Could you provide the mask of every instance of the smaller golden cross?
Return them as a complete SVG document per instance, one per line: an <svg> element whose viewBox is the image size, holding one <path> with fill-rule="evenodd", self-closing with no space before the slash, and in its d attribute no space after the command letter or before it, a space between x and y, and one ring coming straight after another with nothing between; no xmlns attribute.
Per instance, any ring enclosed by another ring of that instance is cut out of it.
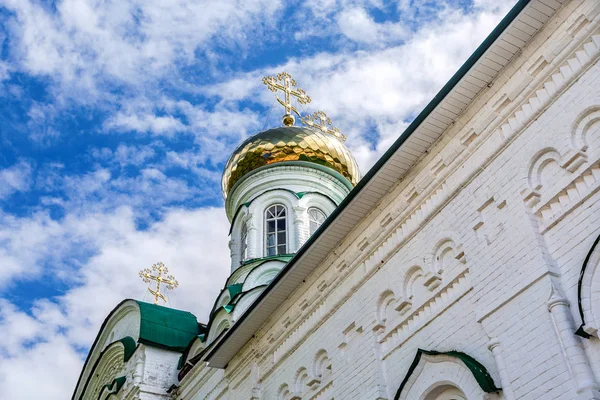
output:
<svg viewBox="0 0 600 400"><path fill-rule="evenodd" d="M277 76L268 76L263 78L263 83L273 92L280 90L284 92L285 96L284 100L281 100L277 95L276 98L279 103L284 106L286 113L283 118L283 124L286 126L293 126L295 119L291 113L292 111L300 116L299 112L291 103L291 98L292 96L297 98L298 103L303 104L307 104L311 102L311 99L304 90L299 88L292 89L298 85L288 72L277 73Z"/></svg>
<svg viewBox="0 0 600 400"><path fill-rule="evenodd" d="M301 118L302 123L308 126L317 128L326 133L332 134L342 141L346 141L346 137L342 134L338 128L331 126L332 122L330 118L322 111L317 111L311 115L307 115Z"/></svg>
<svg viewBox="0 0 600 400"><path fill-rule="evenodd" d="M173 275L168 275L168 269L161 261L149 268L146 268L138 273L139 275L145 283L149 283L152 281L156 281L156 289L154 290L148 287L148 291L154 296L154 304L158 304L159 297L166 303L166 298L160 291L161 284L166 284L167 289L171 290L178 287L178 282Z"/></svg>

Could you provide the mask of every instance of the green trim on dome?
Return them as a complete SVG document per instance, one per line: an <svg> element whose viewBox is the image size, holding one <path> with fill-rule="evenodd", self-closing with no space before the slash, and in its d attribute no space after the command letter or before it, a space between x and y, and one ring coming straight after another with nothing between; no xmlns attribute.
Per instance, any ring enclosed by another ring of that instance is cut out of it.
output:
<svg viewBox="0 0 600 400"><path fill-rule="evenodd" d="M261 265L263 262L270 261L274 261L272 260L278 261L287 262L292 259L295 254L296 253L290 253L288 254L284 254L268 256L255 258L247 260L241 265L243 266L257 262L261 262Z"/></svg>
<svg viewBox="0 0 600 400"><path fill-rule="evenodd" d="M200 328L195 316L191 313L148 303L136 301L139 306L141 316L139 342L149 345L182 352L186 349L187 345L200 333Z"/></svg>
<svg viewBox="0 0 600 400"><path fill-rule="evenodd" d="M232 193L248 178L260 172L274 167L291 166L296 166L315 169L328 174L332 176L342 183L348 190L352 190L354 186L347 178L332 168L319 164L303 160L299 160L295 161L284 161L259 167L247 173L238 180L235 183L227 193Z"/></svg>

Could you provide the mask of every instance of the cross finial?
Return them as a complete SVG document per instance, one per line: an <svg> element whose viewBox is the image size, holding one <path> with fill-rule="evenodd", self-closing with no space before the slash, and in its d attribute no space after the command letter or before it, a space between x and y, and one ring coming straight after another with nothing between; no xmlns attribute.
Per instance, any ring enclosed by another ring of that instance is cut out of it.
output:
<svg viewBox="0 0 600 400"><path fill-rule="evenodd" d="M346 137L342 134L338 128L331 126L332 122L330 118L322 111L316 111L311 115L307 115L301 118L302 123L308 126L316 128L326 133L332 134L342 141L346 141Z"/></svg>
<svg viewBox="0 0 600 400"><path fill-rule="evenodd" d="M139 275L145 283L149 283L152 281L156 281L156 289L154 290L148 286L148 290L154 297L154 304L158 304L158 300L161 299L166 303L166 298L160 291L161 284L166 284L167 289L171 290L178 287L178 282L173 275L168 275L168 269L161 261L149 268L146 268L139 272Z"/></svg>
<svg viewBox="0 0 600 400"><path fill-rule="evenodd" d="M303 89L298 88L294 89L297 85L296 81L292 78L290 74L286 72L282 72L274 76L270 76L264 77L262 81L272 92L276 92L279 90L283 91L285 96L284 100L281 100L277 95L276 98L279 103L284 106L286 113L283 118L283 124L286 126L290 126L294 125L295 119L292 113L292 111L300 116L299 112L291 103L291 98L292 96L297 98L298 103L303 104L307 104L311 102L311 99Z"/></svg>

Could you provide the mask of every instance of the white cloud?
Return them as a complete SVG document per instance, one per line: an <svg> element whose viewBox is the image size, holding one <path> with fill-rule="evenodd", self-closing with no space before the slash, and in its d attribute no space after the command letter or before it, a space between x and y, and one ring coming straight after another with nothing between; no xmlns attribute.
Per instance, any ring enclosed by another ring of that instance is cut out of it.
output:
<svg viewBox="0 0 600 400"><path fill-rule="evenodd" d="M43 171L38 172L36 187L42 192L42 204L61 207L67 214L78 215L109 212L123 206L130 207L135 210L136 217L145 222L151 216L163 213L167 207L180 205L188 201L200 202L212 198L219 193L217 177L206 175L194 182L187 180L175 173L171 174L166 171L172 164L166 163L161 159L143 164L150 155L141 153L133 155L127 162L118 160L135 150L119 146L114 153L109 150L96 150L91 152L92 157L106 160L104 166L98 166L91 171L83 174L68 174L62 165L46 166ZM138 168L131 171L116 167L117 163L122 166L135 163ZM208 189L202 187L207 179L213 179Z"/></svg>
<svg viewBox="0 0 600 400"><path fill-rule="evenodd" d="M153 145L140 146L120 144L114 151L106 147L92 149L90 153L94 159L110 164L115 163L122 167L131 165L135 166L139 166L151 159L157 154L152 146ZM158 142L156 145L160 145Z"/></svg>
<svg viewBox="0 0 600 400"><path fill-rule="evenodd" d="M239 48L247 43L249 34L264 25L280 6L279 1L265 0L225 1L213 0L199 2L192 0L177 0L166 3L159 0L112 0L100 2L89 0L60 0L52 7L34 0L2 0L0 4L14 12L15 16L8 25L12 36L17 42L12 44L17 64L31 74L47 76L61 84L63 89L68 88L73 89L78 93L93 97L103 90L120 84L139 85L165 76L172 77L178 73L174 63L180 62L186 64L194 61L197 49L206 49L215 44L232 48Z"/></svg>
<svg viewBox="0 0 600 400"><path fill-rule="evenodd" d="M7 398L28 400L39 399L65 399L70 397L70 392L76 381L77 374L74 381L72 371L77 371L82 365L81 357L66 337L57 334L57 325L47 324L32 316L16 309L14 305L0 299L0 330L3 334L3 339L0 345L0 383L3 388L3 396ZM43 338L42 342L30 343L35 339ZM32 385L32 378L36 380Z"/></svg>
<svg viewBox="0 0 600 400"><path fill-rule="evenodd" d="M353 41L383 47L390 43L398 42L405 39L409 36L410 32L403 23L376 23L370 15L362 7L352 7L342 11L338 16L337 23L340 30L344 35Z"/></svg>
<svg viewBox="0 0 600 400"><path fill-rule="evenodd" d="M20 161L12 166L4 169L0 169L0 200L6 199L16 192L28 190L31 184L31 176L32 170L30 164L24 161Z"/></svg>
<svg viewBox="0 0 600 400"><path fill-rule="evenodd" d="M104 125L106 130L116 129L122 131L135 131L143 133L150 133L171 136L186 129L185 125L179 120L172 116L159 116L152 114L145 113L135 114L127 114L120 112L108 119Z"/></svg>
<svg viewBox="0 0 600 400"><path fill-rule="evenodd" d="M0 297L0 331L4 333L0 347L0 383L7 398L31 399L43 398L51 400L69 398L82 366L82 356L76 349L90 346L102 322L110 310L124 298L144 298L146 285L136 276L138 271L160 260L165 263L180 282L180 287L169 294L171 306L195 313L200 321L206 322L214 300L223 286L229 270L228 241L228 223L223 208L210 208L193 211L179 209L170 211L164 218L143 231L136 228L134 214L131 209L122 208L112 213L69 217L54 223L51 229L43 218L23 219L13 222L13 233L17 225L22 226L20 238L7 238L18 242L27 237L36 237L33 249L44 260L52 251L55 264L69 264L72 252L64 251L66 241L86 246L91 255L79 265L61 269L63 273L56 278L74 281L76 285L51 301L39 299L27 313ZM6 246L6 237L0 236L0 248L7 252L13 251L12 259L17 268L24 273L34 265L25 250L27 243L22 243L21 252L14 252L15 246ZM48 279L57 271L51 268L44 270L38 268L37 273ZM36 378L36 385L29 384L32 377Z"/></svg>
<svg viewBox="0 0 600 400"><path fill-rule="evenodd" d="M192 137L197 147L194 151L196 155L196 163L209 163L213 166L224 161L236 145L240 143L248 134L256 132L260 126L258 114L250 109L244 108L244 104L237 104L229 99L218 104L210 111L205 110L202 105L196 105L184 100L175 101L163 98L153 103L146 99L138 99L129 101L127 106L123 110L107 120L104 124L104 131L108 132L121 131L135 131L141 134L151 134L155 136L168 138L178 133L184 133ZM206 93L212 95L215 88L207 88ZM254 82L251 87L256 88Z"/></svg>

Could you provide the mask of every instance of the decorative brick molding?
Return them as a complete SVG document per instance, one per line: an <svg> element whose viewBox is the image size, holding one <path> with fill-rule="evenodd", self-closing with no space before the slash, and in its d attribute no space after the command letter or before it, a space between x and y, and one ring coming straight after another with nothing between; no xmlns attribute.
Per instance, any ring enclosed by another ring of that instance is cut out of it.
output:
<svg viewBox="0 0 600 400"><path fill-rule="evenodd" d="M278 393L278 399L283 400L297 400L306 399L315 400L322 399L324 400L332 397L331 390L333 389L333 385L331 361L326 351L322 349L315 354L310 372L305 366L300 367L294 375L292 387L286 383L282 384L279 388Z"/></svg>
<svg viewBox="0 0 600 400"><path fill-rule="evenodd" d="M379 334L379 342L382 346L382 358L385 359L396 350L400 348L404 343L432 320L438 316L459 300L472 288L468 276L468 269L464 267L454 278L438 288L429 299L415 299L416 306L412 308L412 303L406 304L406 301L401 301L396 308L397 314L387 322L387 326L383 327Z"/></svg>

